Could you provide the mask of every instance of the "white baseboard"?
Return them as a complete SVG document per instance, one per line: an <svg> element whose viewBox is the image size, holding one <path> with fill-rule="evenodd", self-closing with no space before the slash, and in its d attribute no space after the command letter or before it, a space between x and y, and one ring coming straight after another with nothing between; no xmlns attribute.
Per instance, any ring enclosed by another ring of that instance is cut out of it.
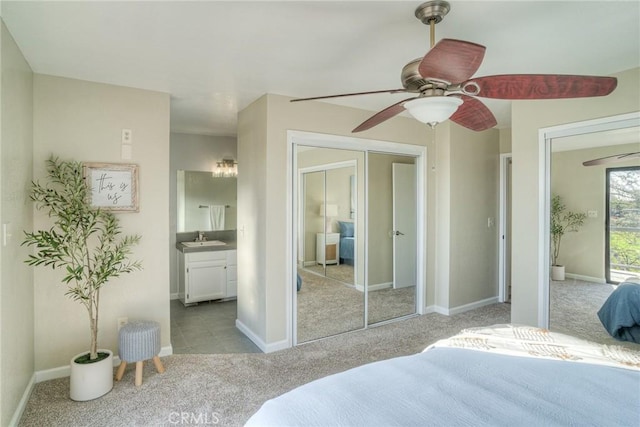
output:
<svg viewBox="0 0 640 427"><path fill-rule="evenodd" d="M36 383L53 379L68 377L70 374L70 365L60 367L37 371L34 374ZM170 345L168 346L162 347L158 357L168 356L173 354L172 346ZM113 360L113 366L116 367L120 364L120 360L118 356L114 355Z"/></svg>
<svg viewBox="0 0 640 427"><path fill-rule="evenodd" d="M423 310L423 314L428 314L436 312L435 306L433 305L429 305L431 306L425 306Z"/></svg>
<svg viewBox="0 0 640 427"><path fill-rule="evenodd" d="M467 304L451 308L441 307L442 306L433 305L425 307L425 314L430 313L436 313L448 316L462 313L488 305L494 304L499 302L499 298L497 296L477 301Z"/></svg>
<svg viewBox="0 0 640 427"><path fill-rule="evenodd" d="M368 291L375 291L390 288L394 285L391 281L386 283L381 283L373 285L369 285L368 289L370 290ZM364 285L358 284L354 287L359 291L364 292Z"/></svg>
<svg viewBox="0 0 640 427"><path fill-rule="evenodd" d="M267 344L249 328L245 325L238 319L236 319L236 327L244 334L265 353L269 353L293 347L287 339L272 343Z"/></svg>
<svg viewBox="0 0 640 427"><path fill-rule="evenodd" d="M34 386L36 382L36 377L35 372L31 377L14 413L9 423L10 427L18 426L20 420L23 414L30 396L33 390Z"/></svg>
<svg viewBox="0 0 640 427"><path fill-rule="evenodd" d="M591 282L603 284L606 284L606 280L604 278L600 278L582 275L570 273L565 273L565 277L573 279Z"/></svg>
<svg viewBox="0 0 640 427"><path fill-rule="evenodd" d="M170 300L175 300L179 299L179 294L177 293L173 293L171 294L170 295Z"/></svg>

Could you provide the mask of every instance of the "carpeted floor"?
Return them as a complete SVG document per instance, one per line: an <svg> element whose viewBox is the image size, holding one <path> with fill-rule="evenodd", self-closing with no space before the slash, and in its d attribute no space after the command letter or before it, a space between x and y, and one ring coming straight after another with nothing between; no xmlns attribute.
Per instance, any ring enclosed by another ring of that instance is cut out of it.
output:
<svg viewBox="0 0 640 427"><path fill-rule="evenodd" d="M324 276L336 279L344 283L353 284L355 283L354 274L354 266L346 264L329 264L325 266L317 264L316 265L306 266L304 269Z"/></svg>
<svg viewBox="0 0 640 427"><path fill-rule="evenodd" d="M597 316L597 312L614 289L614 285L589 282L572 279L567 279L563 281L552 281L550 288L550 330L568 334L600 343L612 345L620 345L638 350L640 345L635 343L617 341L608 334Z"/></svg>
<svg viewBox="0 0 640 427"><path fill-rule="evenodd" d="M364 293L345 283L300 268L299 273L304 281L300 290L297 294L297 334L298 342L305 342L345 332L362 329L364 325ZM385 289L369 292L369 313L368 322L371 324L415 313L415 287L398 289Z"/></svg>
<svg viewBox="0 0 640 427"><path fill-rule="evenodd" d="M189 424L233 426L241 425L267 400L312 380L371 362L419 352L431 343L454 334L467 327L505 323L510 321L511 304L495 304L453 316L445 316L433 313L308 343L294 348L268 354L173 355L162 359L166 369L165 374L157 374L152 363L146 362L141 388L134 387L134 366L129 366L123 378L108 395L89 402L74 402L69 399L69 378L63 378L36 384L19 426L170 426ZM551 290L551 329L599 342L627 346L637 350L640 345L615 341L606 334L595 313L612 290L611 286L569 280L553 283Z"/></svg>
<svg viewBox="0 0 640 427"><path fill-rule="evenodd" d="M36 384L19 426L95 426L170 426L189 424L212 424L224 426L241 426L267 400L312 380L370 362L417 353L433 342L456 333L467 327L510 322L510 305L496 304L450 317L437 314L430 314L305 344L294 348L267 354L174 355L162 358L167 371L163 374L156 374L152 363L146 363L142 385L138 390L134 385L134 366L128 368L122 380L116 383L112 391L99 399L82 403L69 400L69 378L52 380Z"/></svg>

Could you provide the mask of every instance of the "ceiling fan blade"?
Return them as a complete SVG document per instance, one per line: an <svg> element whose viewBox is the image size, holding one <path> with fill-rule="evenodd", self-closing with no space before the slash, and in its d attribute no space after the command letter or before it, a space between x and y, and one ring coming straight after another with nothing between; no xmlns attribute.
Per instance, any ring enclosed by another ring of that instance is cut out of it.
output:
<svg viewBox="0 0 640 427"><path fill-rule="evenodd" d="M420 75L426 79L433 78L431 79L443 80L455 84L462 82L470 78L476 72L483 60L486 48L484 46L470 42L452 39L443 39L436 43L433 47L423 58L418 68Z"/></svg>
<svg viewBox="0 0 640 427"><path fill-rule="evenodd" d="M640 152L632 152L628 153L610 156L604 157L583 162L583 166L592 166L625 161L634 158L640 158Z"/></svg>
<svg viewBox="0 0 640 427"><path fill-rule="evenodd" d="M371 128L401 113L405 110L403 104L408 101L419 97L413 97L401 101L386 108L380 111L369 118L362 123L352 131L354 133L363 131Z"/></svg>
<svg viewBox="0 0 640 427"><path fill-rule="evenodd" d="M462 84L463 89L468 84L478 84L479 90L476 96L500 99L549 99L572 98L604 96L612 92L617 87L617 79L612 77L568 75L522 74L513 74L511 75L497 75L474 78Z"/></svg>
<svg viewBox="0 0 640 427"><path fill-rule="evenodd" d="M496 126L497 122L493 114L484 103L477 99L466 95L461 95L460 97L464 102L450 118L452 121L462 126L475 131L482 131Z"/></svg>
<svg viewBox="0 0 640 427"><path fill-rule="evenodd" d="M363 92L351 93L332 95L313 97L305 98L299 98L290 100L290 102L294 102L315 100L335 98L352 96L373 94L384 93L400 93L407 92L403 87L402 89L384 90Z"/></svg>

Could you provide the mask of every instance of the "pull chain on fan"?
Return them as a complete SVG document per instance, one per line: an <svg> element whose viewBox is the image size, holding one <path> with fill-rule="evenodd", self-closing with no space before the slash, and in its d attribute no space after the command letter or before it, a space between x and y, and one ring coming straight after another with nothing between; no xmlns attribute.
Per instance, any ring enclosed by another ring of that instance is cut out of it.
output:
<svg viewBox="0 0 640 427"><path fill-rule="evenodd" d="M486 48L476 43L452 39L443 39L435 44L435 27L451 9L447 1L436 0L421 4L415 11L415 16L422 22L430 27L430 49L423 57L410 62L403 67L400 78L404 88L293 99L292 102L327 99L340 97L386 93L413 93L412 97L400 101L378 112L355 128L352 132L360 132L371 128L407 110L414 118L433 127L448 119L462 126L475 131L481 131L494 127L497 123L493 113L477 97L512 100L573 98L602 96L609 95L616 87L618 79L611 77L570 75L525 74L512 74L488 76L473 78L483 60Z"/></svg>

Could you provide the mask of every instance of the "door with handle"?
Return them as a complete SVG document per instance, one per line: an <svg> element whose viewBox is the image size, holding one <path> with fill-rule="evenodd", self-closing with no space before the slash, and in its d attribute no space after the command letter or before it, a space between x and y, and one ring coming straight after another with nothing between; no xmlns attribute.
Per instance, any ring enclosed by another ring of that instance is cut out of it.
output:
<svg viewBox="0 0 640 427"><path fill-rule="evenodd" d="M410 164L392 163L393 192L393 289L416 286L416 186L415 165Z"/></svg>

